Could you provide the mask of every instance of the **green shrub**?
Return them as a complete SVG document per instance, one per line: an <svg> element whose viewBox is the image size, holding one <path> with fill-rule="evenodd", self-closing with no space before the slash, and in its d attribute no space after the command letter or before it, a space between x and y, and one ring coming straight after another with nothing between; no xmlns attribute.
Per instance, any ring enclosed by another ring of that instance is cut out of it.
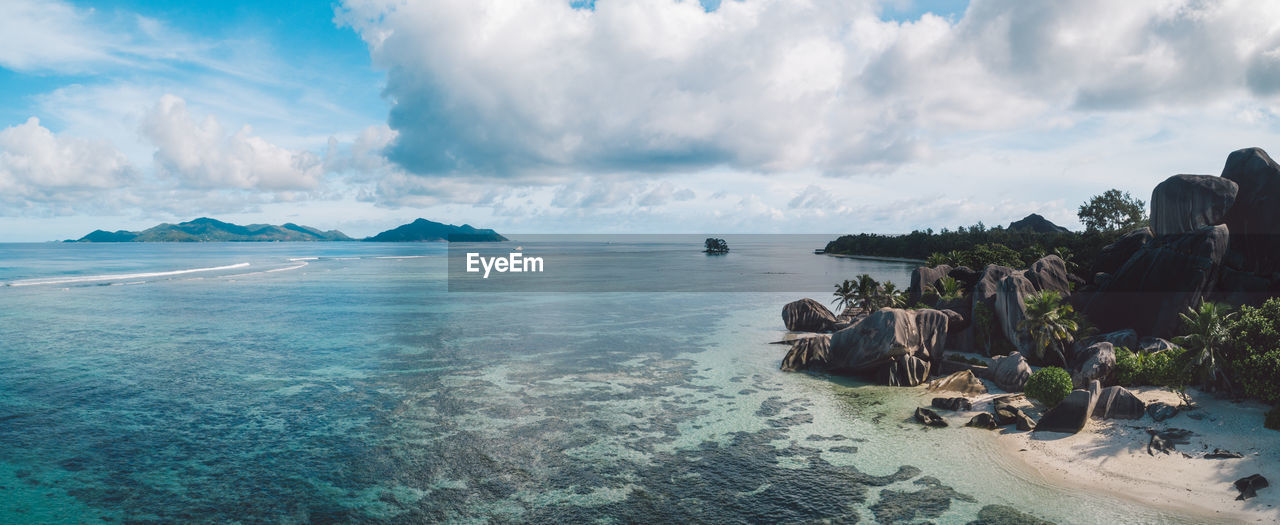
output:
<svg viewBox="0 0 1280 525"><path fill-rule="evenodd" d="M1269 429L1280 430L1280 406L1276 406L1267 412L1264 422L1264 427Z"/></svg>
<svg viewBox="0 0 1280 525"><path fill-rule="evenodd" d="M1259 307L1243 306L1227 328L1229 335L1227 343L1221 354L1225 370L1246 396L1273 403L1280 402L1280 384L1275 379L1280 373L1280 298L1271 298Z"/></svg>
<svg viewBox="0 0 1280 525"><path fill-rule="evenodd" d="M1065 370L1057 367L1044 367L1031 375L1027 381L1025 388L1026 395L1050 407L1055 406L1063 400L1073 389L1071 377Z"/></svg>
<svg viewBox="0 0 1280 525"><path fill-rule="evenodd" d="M1249 355L1231 367L1235 372L1236 383L1242 388L1244 395L1270 403L1280 402L1280 388L1276 383L1276 378L1280 378L1280 350L1272 350L1262 354Z"/></svg>
<svg viewBox="0 0 1280 525"><path fill-rule="evenodd" d="M1125 386L1148 386L1175 387L1183 385L1190 381L1189 358L1185 350L1177 348L1153 354L1141 352L1133 352L1123 346L1116 349L1116 379L1119 384Z"/></svg>

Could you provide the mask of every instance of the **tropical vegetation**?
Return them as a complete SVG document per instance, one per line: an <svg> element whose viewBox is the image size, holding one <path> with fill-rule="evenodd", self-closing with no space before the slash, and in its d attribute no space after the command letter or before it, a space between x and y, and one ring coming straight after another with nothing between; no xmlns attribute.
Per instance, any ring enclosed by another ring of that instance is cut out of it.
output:
<svg viewBox="0 0 1280 525"><path fill-rule="evenodd" d="M712 254L721 254L728 253L730 250L725 240L718 238L707 238L704 243L705 249L705 253Z"/></svg>
<svg viewBox="0 0 1280 525"><path fill-rule="evenodd" d="M1032 340L1032 349L1038 361L1066 366L1064 347L1074 341L1074 334L1080 328L1074 318L1074 311L1071 305L1064 303L1061 294L1052 290L1046 290L1025 296L1025 318L1020 323L1017 329L1027 332Z"/></svg>
<svg viewBox="0 0 1280 525"><path fill-rule="evenodd" d="M1073 384L1070 375L1062 368L1050 366L1042 368L1031 374L1026 383L1024 389L1027 396L1049 407L1057 406L1072 390Z"/></svg>

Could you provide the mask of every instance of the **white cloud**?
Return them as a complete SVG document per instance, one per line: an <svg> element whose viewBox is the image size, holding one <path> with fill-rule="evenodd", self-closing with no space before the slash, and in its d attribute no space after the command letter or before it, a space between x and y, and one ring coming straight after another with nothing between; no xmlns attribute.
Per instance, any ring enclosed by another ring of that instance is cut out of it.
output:
<svg viewBox="0 0 1280 525"><path fill-rule="evenodd" d="M301 190L317 190L325 173L322 158L310 152L286 149L252 134L251 127L245 126L233 133L227 133L215 117L210 114L198 122L188 113L185 102L180 98L166 94L143 119L139 132L156 146L154 157L156 170L160 175L180 179L187 188L250 189L262 191Z"/></svg>
<svg viewBox="0 0 1280 525"><path fill-rule="evenodd" d="M118 196L116 190L136 180L136 171L124 156L104 141L57 135L41 125L38 119L33 117L22 124L0 130L0 205L0 214L64 215L78 212L99 211L109 207Z"/></svg>
<svg viewBox="0 0 1280 525"><path fill-rule="evenodd" d="M338 16L366 39L375 64L388 70L387 95L394 101L389 125L400 134L391 144L390 156L412 174L486 173L506 177L555 170L656 172L721 165L747 171L782 172L816 170L829 174L880 173L933 158L955 134L1037 127L1099 112L1145 111L1263 104L1280 89L1275 56L1280 45L1280 3L1181 0L1048 2L974 0L964 16L953 22L929 14L908 24L879 20L875 3L841 0L725 2L708 14L695 2L620 0L596 3L594 10L576 10L563 1L518 0L479 8L469 3L347 0Z"/></svg>

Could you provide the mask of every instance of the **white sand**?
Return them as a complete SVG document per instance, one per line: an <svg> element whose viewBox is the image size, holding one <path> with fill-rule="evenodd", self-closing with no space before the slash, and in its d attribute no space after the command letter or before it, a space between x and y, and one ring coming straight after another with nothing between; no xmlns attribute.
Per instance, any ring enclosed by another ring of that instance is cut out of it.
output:
<svg viewBox="0 0 1280 525"><path fill-rule="evenodd" d="M998 438L1008 455L1046 483L1067 490L1101 492L1179 513L1202 517L1207 521L1280 522L1280 432L1262 427L1267 406L1254 402L1236 403L1192 390L1193 401L1199 408L1156 424L1148 415L1138 420L1091 420L1083 431L1075 435L1047 432L1019 432L1007 426ZM1177 445L1176 453L1148 455L1148 429L1182 428L1193 432L1188 445ZM1273 486L1258 491L1257 497L1238 502L1234 480L1253 474L1262 474ZM1177 406L1178 396L1164 389L1141 388L1131 390L1145 402L1162 401ZM1244 454L1242 459L1206 459L1201 456L1218 448ZM1041 411L1025 401L1016 404L1037 420Z"/></svg>

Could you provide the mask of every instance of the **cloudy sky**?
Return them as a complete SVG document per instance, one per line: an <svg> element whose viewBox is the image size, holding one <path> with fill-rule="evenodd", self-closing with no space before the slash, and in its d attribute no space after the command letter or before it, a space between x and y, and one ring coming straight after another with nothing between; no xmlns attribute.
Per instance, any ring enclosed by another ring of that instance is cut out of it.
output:
<svg viewBox="0 0 1280 525"><path fill-rule="evenodd" d="M1146 199L1155 183L1175 173L1218 173L1229 151L1255 145L1280 153L1280 2L1173 0L1027 2L1023 0L701 0L535 0L143 1L2 0L0 18L0 242L75 238L95 228L135 229L207 215L236 222L295 222L364 236L420 217L514 232L889 233L974 223L1002 224L1036 211L1071 228L1080 202L1113 186Z"/></svg>

